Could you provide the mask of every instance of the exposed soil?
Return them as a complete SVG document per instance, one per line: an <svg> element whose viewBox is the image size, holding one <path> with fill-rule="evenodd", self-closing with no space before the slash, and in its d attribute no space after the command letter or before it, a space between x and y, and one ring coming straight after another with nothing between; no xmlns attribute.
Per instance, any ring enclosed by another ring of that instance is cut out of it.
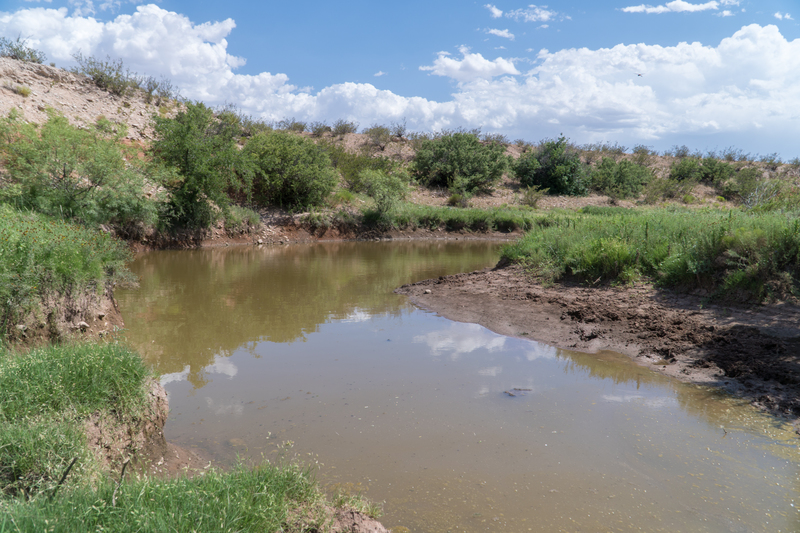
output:
<svg viewBox="0 0 800 533"><path fill-rule="evenodd" d="M682 380L722 388L773 414L788 418L796 423L800 418L800 307L791 303L760 305L709 304L702 297L657 290L649 285L614 287L590 287L566 283L545 287L528 276L521 267L499 265L495 268L429 280L401 287L395 292L409 296L412 302L452 320L478 323L500 334L538 340L556 347L590 353L605 350L620 352L653 369Z"/></svg>

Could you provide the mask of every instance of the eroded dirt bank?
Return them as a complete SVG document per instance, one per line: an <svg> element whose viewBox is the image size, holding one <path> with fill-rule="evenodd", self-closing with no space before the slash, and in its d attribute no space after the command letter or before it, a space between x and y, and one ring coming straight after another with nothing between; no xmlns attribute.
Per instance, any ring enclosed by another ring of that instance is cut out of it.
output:
<svg viewBox="0 0 800 533"><path fill-rule="evenodd" d="M409 296L413 303L456 321L478 323L500 334L534 339L561 348L592 353L605 349L622 353L653 369L682 380L723 388L774 414L786 417L797 423L800 418L800 308L790 303L757 306L707 304L699 297L654 290L651 286L589 288L565 283L546 288L534 281L518 266L499 266L491 269L428 280L398 288L395 292Z"/></svg>

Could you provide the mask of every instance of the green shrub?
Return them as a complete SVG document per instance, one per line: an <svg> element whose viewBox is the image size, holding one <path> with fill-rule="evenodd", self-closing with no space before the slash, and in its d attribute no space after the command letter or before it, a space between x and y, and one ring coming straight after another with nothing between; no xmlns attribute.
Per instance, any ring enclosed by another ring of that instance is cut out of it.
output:
<svg viewBox="0 0 800 533"><path fill-rule="evenodd" d="M681 182L698 182L701 177L701 167L699 161L694 158L684 158L672 163L669 175L669 179Z"/></svg>
<svg viewBox="0 0 800 533"><path fill-rule="evenodd" d="M528 187L536 185L542 188L547 188L550 194L580 196L587 194L587 169L581 161L578 151L570 146L565 136L554 140L549 140L542 142L536 151L524 154L517 160L515 171L523 186Z"/></svg>
<svg viewBox="0 0 800 533"><path fill-rule="evenodd" d="M259 134L249 140L243 152L252 160L255 167L255 175L252 187L254 201L260 205L270 204L285 207L309 207L322 205L338 183L338 176L326 151L312 141L296 135L278 131L268 134Z"/></svg>
<svg viewBox="0 0 800 533"><path fill-rule="evenodd" d="M19 36L13 41L4 37L0 37L0 57L8 57L17 60L34 63L42 64L46 59L46 55L40 51L27 46L27 39L23 39Z"/></svg>
<svg viewBox="0 0 800 533"><path fill-rule="evenodd" d="M447 133L435 139L423 139L414 157L414 176L421 183L427 186L446 187L455 192L465 193L490 192L509 167L509 159L504 154L504 147L498 143L482 144L475 134L463 132Z"/></svg>
<svg viewBox="0 0 800 533"><path fill-rule="evenodd" d="M124 281L130 274L125 265L130 256L124 244L105 233L89 229L39 214L19 211L7 205L0 205L0 338L6 333L23 313L38 304L39 299L55 293L79 293L84 290L100 290L109 282Z"/></svg>
<svg viewBox="0 0 800 533"><path fill-rule="evenodd" d="M638 196L641 192L643 187L652 179L652 172L646 168L624 159L618 163L612 159L604 157L602 161L592 173L590 179L593 188L615 198L625 198Z"/></svg>
<svg viewBox="0 0 800 533"><path fill-rule="evenodd" d="M88 76L97 86L114 94L119 96L123 96L129 93L132 89L139 88L140 84L140 80L136 73L132 73L123 63L121 59L113 60L108 55L104 61L91 56L85 57L79 52L73 55L74 60L78 63L78 67L72 69L73 72Z"/></svg>
<svg viewBox="0 0 800 533"><path fill-rule="evenodd" d="M653 204L664 199L669 199L680 198L692 192L697 182L689 180L687 181L680 181L669 178L656 178L651 180L644 188L644 203Z"/></svg>
<svg viewBox="0 0 800 533"><path fill-rule="evenodd" d="M338 119L333 123L332 128L332 133L336 136L342 136L349 133L356 133L358 130L358 124L352 121L346 121L342 119Z"/></svg>
<svg viewBox="0 0 800 533"><path fill-rule="evenodd" d="M652 164L654 157L658 155L656 151L645 145L639 145L634 146L633 150L633 154L632 161L637 164L643 166L648 166Z"/></svg>
<svg viewBox="0 0 800 533"><path fill-rule="evenodd" d="M234 205L230 205L227 209L224 215L225 220L224 222L227 233L244 233L249 231L260 223L260 215L252 209Z"/></svg>
<svg viewBox="0 0 800 533"><path fill-rule="evenodd" d="M394 137L401 139L405 137L408 131L405 117L399 122L392 122L390 125L390 134Z"/></svg>
<svg viewBox="0 0 800 533"><path fill-rule="evenodd" d="M276 123L275 128L279 130L287 131L297 133L301 133L307 130L308 125L304 122L295 120L294 117L290 119L284 119Z"/></svg>
<svg viewBox="0 0 800 533"><path fill-rule="evenodd" d="M137 84L145 91L145 102L152 103L158 107L165 103L178 97L178 92L170 80L164 77L157 79L149 75Z"/></svg>
<svg viewBox="0 0 800 533"><path fill-rule="evenodd" d="M466 194L458 193L454 193L448 197L447 201L447 205L452 207L467 208L469 207L469 196Z"/></svg>
<svg viewBox="0 0 800 533"><path fill-rule="evenodd" d="M374 125L362 132L365 134L370 145L377 148L382 151L384 151L386 147L391 140L392 136L388 127L380 125Z"/></svg>
<svg viewBox="0 0 800 533"><path fill-rule="evenodd" d="M361 172L361 181L367 185L367 194L374 199L376 211L382 216L391 212L404 198L407 192L407 184L396 174L387 174L381 171L370 170L366 170Z"/></svg>
<svg viewBox="0 0 800 533"><path fill-rule="evenodd" d="M93 129L83 129L72 126L65 117L50 110L48 121L39 127L10 118L0 121L0 155L5 163L8 176L16 187L4 195L4 201L53 216L69 218L88 224L113 224L123 233L138 232L145 226L155 224L157 217L157 203L144 195L146 171L133 152L122 143L124 128L116 130L109 121L101 119Z"/></svg>
<svg viewBox="0 0 800 533"><path fill-rule="evenodd" d="M212 110L201 103L186 102L184 109L173 118L154 117L155 138L151 144L151 153L155 160L167 166L172 172L163 183L170 193L170 198L162 214L162 220L167 227L206 228L216 221L221 209L225 209L230 202L227 192L232 189L249 191L248 182L252 174L252 162L237 149L236 136L240 130L237 122L216 120Z"/></svg>
<svg viewBox="0 0 800 533"><path fill-rule="evenodd" d="M699 180L705 183L711 184L719 187L723 184L735 174L735 169L731 164L717 159L708 158L703 160L699 172Z"/></svg>
<svg viewBox="0 0 800 533"><path fill-rule="evenodd" d="M326 122L322 121L318 121L310 123L310 129L312 133L315 137L322 137L325 133L329 133L333 130Z"/></svg>
<svg viewBox="0 0 800 533"><path fill-rule="evenodd" d="M536 208L539 202L547 193L549 189L541 189L536 185L526 188L520 200L520 203L529 207Z"/></svg>
<svg viewBox="0 0 800 533"><path fill-rule="evenodd" d="M361 179L361 173L366 170L380 171L386 173L393 173L398 165L387 157L378 156L374 157L367 153L359 153L349 152L340 144L328 141L323 141L318 144L328 155L332 164L341 175L345 186L352 192L361 193L367 192L366 186Z"/></svg>

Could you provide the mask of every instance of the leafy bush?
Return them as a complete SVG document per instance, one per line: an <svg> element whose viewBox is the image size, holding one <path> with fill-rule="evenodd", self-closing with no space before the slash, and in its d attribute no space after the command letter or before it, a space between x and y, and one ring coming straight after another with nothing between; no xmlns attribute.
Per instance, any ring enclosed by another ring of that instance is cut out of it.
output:
<svg viewBox="0 0 800 533"><path fill-rule="evenodd" d="M587 194L587 170L581 161L579 153L574 148L570 147L566 138L562 136L558 139L543 141L536 151L524 154L517 161L515 171L523 186L528 187L535 185L549 190L549 194L580 196Z"/></svg>
<svg viewBox="0 0 800 533"><path fill-rule="evenodd" d="M591 175L591 183L593 188L615 198L625 198L638 196L642 190L643 186L647 184L652 177L652 172L646 168L624 159L618 163L612 159L605 157Z"/></svg>
<svg viewBox="0 0 800 533"><path fill-rule="evenodd" d="M744 152L740 149L737 149L733 147L729 147L723 150L722 155L725 161L732 162L737 162L748 161L750 158L750 154Z"/></svg>
<svg viewBox="0 0 800 533"><path fill-rule="evenodd" d="M650 180L644 189L644 196L643 200L645 203L652 204L664 199L682 198L692 192L697 182L692 180L680 181L669 178L658 178Z"/></svg>
<svg viewBox="0 0 800 533"><path fill-rule="evenodd" d="M423 185L446 187L455 192L470 193L491 191L509 167L508 157L504 155L504 147L498 143L482 144L474 133L457 132L447 134L435 139L423 139L414 157L414 176Z"/></svg>
<svg viewBox="0 0 800 533"><path fill-rule="evenodd" d="M704 159L700 168L699 177L700 181L711 184L719 187L735 174L735 170L733 166L726 162L710 158L708 159Z"/></svg>
<svg viewBox="0 0 800 533"><path fill-rule="evenodd" d="M392 136L402 139L406 136L408 129L407 131L406 119L404 118L399 122L392 122L390 125L390 132Z"/></svg>
<svg viewBox="0 0 800 533"><path fill-rule="evenodd" d="M0 152L13 186L2 195L4 201L53 216L70 218L88 224L112 224L124 232L131 232L156 222L158 205L144 194L146 176L145 169L128 147L121 143L125 128L116 131L108 120L100 120L94 129L80 129L70 125L67 119L51 110L47 122L39 127L9 117L0 123Z"/></svg>
<svg viewBox="0 0 800 533"><path fill-rule="evenodd" d="M342 136L349 133L356 133L358 130L358 124L352 121L346 121L342 119L338 119L333 123L332 128L332 133L337 136Z"/></svg>
<svg viewBox="0 0 800 533"><path fill-rule="evenodd" d="M338 177L325 150L309 139L283 132L275 132L268 134L259 134L249 140L243 152L254 162L255 176L252 187L254 201L260 205L269 204L285 207L308 207L321 205L330 194L338 182Z"/></svg>
<svg viewBox="0 0 800 533"><path fill-rule="evenodd" d="M541 189L537 186L534 185L526 188L520 200L520 203L529 207L536 208L539 202L547 193L549 189Z"/></svg>
<svg viewBox="0 0 800 533"><path fill-rule="evenodd" d="M673 162L670 169L669 179L680 182L699 182L701 175L701 166L698 160L694 158L685 158Z"/></svg>
<svg viewBox="0 0 800 533"><path fill-rule="evenodd" d="M342 145L331 142L322 141L317 145L328 154L333 166L340 172L345 186L352 192L367 192L366 184L361 180L361 173L365 170L373 170L388 173L393 172L397 164L387 157L373 157L366 153L358 153L348 152Z"/></svg>
<svg viewBox="0 0 800 533"><path fill-rule="evenodd" d="M244 157L236 147L236 135L240 132L238 123L216 119L211 109L200 103L187 102L184 109L173 118L154 117L155 138L151 145L151 152L155 160L171 167L172 174L163 184L170 192L170 199L163 213L163 221L167 227L206 228L218 219L220 209L225 209L230 202L227 190L247 188L247 178L251 175L252 167L248 158Z"/></svg>
<svg viewBox="0 0 800 533"><path fill-rule="evenodd" d="M79 52L72 56L79 65L71 71L88 76L97 86L114 94L119 96L123 96L129 93L132 89L139 88L140 81L136 73L132 73L123 63L121 59L113 60L107 55L105 60L98 59L93 56L85 57Z"/></svg>
<svg viewBox="0 0 800 533"><path fill-rule="evenodd" d="M105 233L89 229L39 214L19 211L7 205L0 205L0 311L0 338L7 332L7 328L13 327L22 312L29 310L37 303L39 297L57 292L78 292L87 288L100 288L110 281L123 281L129 273L125 266L129 254L124 244Z"/></svg>
<svg viewBox="0 0 800 533"><path fill-rule="evenodd" d="M157 79L151 76L150 75L137 83L145 92L145 102L152 103L158 107L169 101L178 97L178 90L173 86L171 81L164 77Z"/></svg>
<svg viewBox="0 0 800 533"><path fill-rule="evenodd" d="M381 125L374 125L362 132L366 135L369 144L383 151L391 140L392 136L389 128Z"/></svg>
<svg viewBox="0 0 800 533"><path fill-rule="evenodd" d="M275 124L276 129L298 133L301 133L307 130L308 125L304 122L295 120L294 117L290 119L284 119L280 121Z"/></svg>
<svg viewBox="0 0 800 533"><path fill-rule="evenodd" d="M392 211L406 195L407 189L406 183L396 174L387 174L381 171L370 170L366 170L361 172L361 181L367 184L367 194L374 199L376 210L380 215L384 215Z"/></svg>
<svg viewBox="0 0 800 533"><path fill-rule="evenodd" d="M0 37L0 57L8 57L17 60L41 64L46 60L46 55L40 51L27 46L27 39L23 39L19 36L13 41L4 37Z"/></svg>
<svg viewBox="0 0 800 533"><path fill-rule="evenodd" d="M637 164L643 166L649 166L653 161L654 156L659 155L656 151L647 146L641 144L634 146L633 150L633 154L632 161Z"/></svg>
<svg viewBox="0 0 800 533"><path fill-rule="evenodd" d="M331 127L324 121L317 121L310 124L310 129L312 133L315 137L320 137L324 134L332 131Z"/></svg>

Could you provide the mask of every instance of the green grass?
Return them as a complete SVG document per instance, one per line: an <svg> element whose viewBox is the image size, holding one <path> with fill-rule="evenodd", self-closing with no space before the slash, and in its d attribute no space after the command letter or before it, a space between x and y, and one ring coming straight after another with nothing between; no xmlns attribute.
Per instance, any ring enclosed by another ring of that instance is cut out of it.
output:
<svg viewBox="0 0 800 533"><path fill-rule="evenodd" d="M389 213L381 215L375 211L365 211L364 222L389 228L402 229L418 228L431 229L445 229L449 231L457 231L462 230L478 232L487 232L492 231L509 232L519 229L528 230L539 224L546 216L526 206L516 207L501 207L488 209L474 208L460 208L437 206L428 206L405 203Z"/></svg>
<svg viewBox="0 0 800 533"><path fill-rule="evenodd" d="M139 356L121 345L111 344L68 344L35 349L19 354L6 350L0 351L0 494L24 494L29 496L54 490L58 480L73 458L79 458L69 478L70 485L87 479L100 471L93 454L87 449L86 438L81 429L81 422L96 412L108 414L117 421L126 421L142 416L147 404L146 380L149 374Z"/></svg>
<svg viewBox="0 0 800 533"><path fill-rule="evenodd" d="M60 493L50 504L44 496L27 502L16 500L0 504L0 532L50 532L57 533L97 531L131 532L152 531L186 532L297 531L325 531L330 519L323 507L326 502L310 469L293 464L278 466L265 462L253 468L239 466L227 473L211 470L201 476L168 480L145 478L122 483L115 495L117 484L110 480L94 488L84 487Z"/></svg>
<svg viewBox="0 0 800 533"><path fill-rule="evenodd" d="M90 287L98 291L108 282L120 281L130 276L125 263L129 257L129 252L123 243L102 232L88 229L42 215L20 211L5 205L0 205L0 337L21 313L37 303L38 298L54 292L64 294L68 292L75 294Z"/></svg>
<svg viewBox="0 0 800 533"><path fill-rule="evenodd" d="M716 296L759 301L792 293L797 294L800 287L800 222L796 212L792 213L672 209L658 209L634 211L620 208L586 208L579 213L550 215L516 243L505 247L502 257L528 266L536 274L547 280L575 277L584 282L631 282L644 277L663 287L682 290L705 289Z"/></svg>

